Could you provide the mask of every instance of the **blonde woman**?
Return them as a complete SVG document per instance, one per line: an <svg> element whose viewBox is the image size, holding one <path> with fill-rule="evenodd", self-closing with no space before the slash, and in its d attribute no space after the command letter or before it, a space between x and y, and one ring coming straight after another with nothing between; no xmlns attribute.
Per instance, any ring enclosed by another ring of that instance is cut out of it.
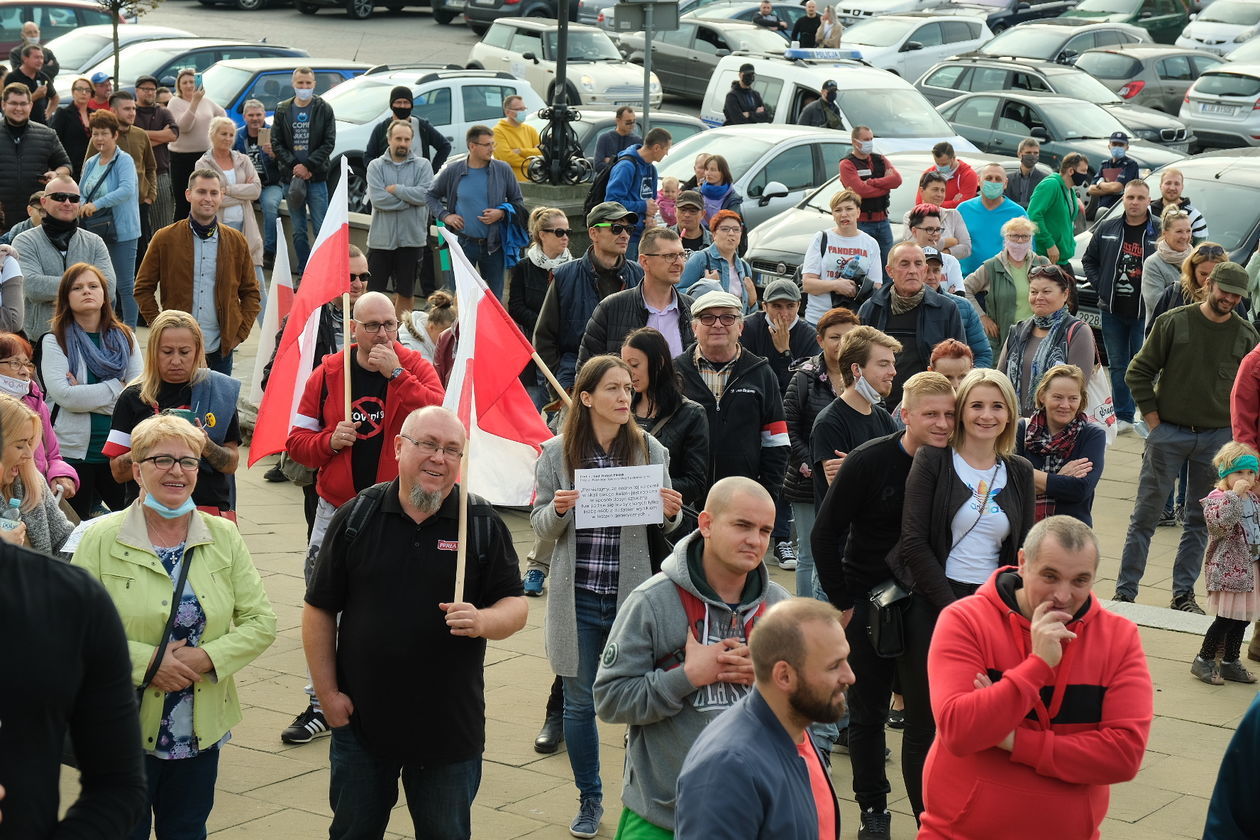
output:
<svg viewBox="0 0 1260 840"><path fill-rule="evenodd" d="M1219 243L1207 241L1193 247L1181 267L1179 282L1163 289L1150 311L1146 327L1148 333L1156 318L1171 309L1204 301L1207 293L1206 283L1215 266L1229 259L1229 255ZM1233 311L1249 321L1247 299L1242 299Z"/></svg>
<svg viewBox="0 0 1260 840"><path fill-rule="evenodd" d="M200 74L191 68L184 68L177 74L175 94L166 106L175 120L179 129L177 140L169 142L170 162L170 173L175 202L173 219L186 219L190 211L184 188L199 159L210 148L209 137L210 121L215 117L225 117L226 113L223 108L206 97L204 88L197 83L197 78Z"/></svg>
<svg viewBox="0 0 1260 840"><path fill-rule="evenodd" d="M1003 240L1003 249L996 255L988 259L964 279L965 297L981 315L981 323L996 358L1006 340L1011 326L1033 316L1029 300L1029 275L1032 270L1050 263L1046 257L1033 252L1033 240L1037 232L1037 225L1025 216L1008 220L1000 230Z"/></svg>
<svg viewBox="0 0 1260 840"><path fill-rule="evenodd" d="M421 354L425 360L432 364L435 359L438 341L442 333L456 323L457 313L454 296L449 292L439 289L427 297L428 309L410 311L401 318L398 340L404 346Z"/></svg>
<svg viewBox="0 0 1260 840"><path fill-rule="evenodd" d="M823 8L822 15L823 20L818 35L818 47L823 48L839 48L841 44L841 39L844 28L837 18L834 6L830 5Z"/></svg>
<svg viewBox="0 0 1260 840"><path fill-rule="evenodd" d="M230 118L217 116L210 120L208 134L210 149L197 160L195 169L208 169L218 172L225 186L223 197L218 216L219 221L243 233L247 241L261 288L265 288L262 270L263 260L263 240L252 202L261 196L261 180L250 157L246 154L232 149L236 139L236 126Z"/></svg>
<svg viewBox="0 0 1260 840"><path fill-rule="evenodd" d="M510 271L511 294L507 304L509 313L526 337L532 339L540 310L555 269L573 259L569 247L572 231L565 212L555 207L540 207L531 212L529 219L530 244L523 257ZM532 361L522 372L521 378L536 406L541 407L546 401L547 389Z"/></svg>
<svg viewBox="0 0 1260 840"><path fill-rule="evenodd" d="M1157 240L1156 252L1144 260L1141 281L1141 295L1146 314L1145 327L1148 332L1154 320L1154 312L1161 296L1167 288L1178 284L1182 274L1182 267L1193 251L1191 215L1185 210L1175 205L1165 208L1160 217L1160 234Z"/></svg>
<svg viewBox="0 0 1260 840"><path fill-rule="evenodd" d="M35 452L40 443L42 422L36 413L16 398L0 394L0 432L4 445L0 452L0 492L3 496L3 506L7 510L14 499L20 503L20 524L14 530L0 530L0 539L15 545L24 545L46 555L55 556L74 527L61 510L55 497L35 462Z"/></svg>

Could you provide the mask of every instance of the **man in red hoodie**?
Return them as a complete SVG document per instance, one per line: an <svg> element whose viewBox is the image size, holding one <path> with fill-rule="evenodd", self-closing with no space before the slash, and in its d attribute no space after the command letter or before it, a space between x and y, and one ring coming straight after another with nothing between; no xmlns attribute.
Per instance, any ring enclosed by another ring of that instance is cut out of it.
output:
<svg viewBox="0 0 1260 840"><path fill-rule="evenodd" d="M1137 629L1132 622L1103 608L1091 594L1100 551L1092 529L1072 517L1052 516L1034 526L1019 554L1019 568L999 568L975 596L955 601L941 613L930 646L928 668L937 733L924 770L925 809L919 840L1013 837L1029 840L1097 837L1108 806L1110 784L1132 780L1140 768L1153 715L1153 689Z"/></svg>
<svg viewBox="0 0 1260 840"><path fill-rule="evenodd" d="M971 166L965 162L957 159L954 148L951 143L943 141L933 145L932 152L935 165L924 171L935 171L946 178L946 200L940 203L941 207L955 209L962 203L976 197L979 190L979 176ZM915 205L923 202L921 191L916 193Z"/></svg>

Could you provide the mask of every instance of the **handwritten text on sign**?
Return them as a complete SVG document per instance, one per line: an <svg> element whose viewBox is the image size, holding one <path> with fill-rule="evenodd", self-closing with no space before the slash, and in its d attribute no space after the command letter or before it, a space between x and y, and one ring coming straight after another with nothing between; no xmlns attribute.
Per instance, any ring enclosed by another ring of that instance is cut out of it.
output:
<svg viewBox="0 0 1260 840"><path fill-rule="evenodd" d="M663 484L664 466L659 463L640 466L575 470L575 487L579 494L577 501L575 527L590 528L663 523L663 504L660 493Z"/></svg>

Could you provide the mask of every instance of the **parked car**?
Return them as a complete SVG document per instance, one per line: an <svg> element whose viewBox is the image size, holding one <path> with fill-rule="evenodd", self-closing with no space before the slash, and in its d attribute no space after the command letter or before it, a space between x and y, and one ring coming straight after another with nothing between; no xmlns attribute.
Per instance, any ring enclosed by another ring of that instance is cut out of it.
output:
<svg viewBox="0 0 1260 840"><path fill-rule="evenodd" d="M370 69L372 65L362 62L339 59L271 58L221 60L203 73L203 84L208 98L223 107L238 126L245 124L242 112L245 101L255 99L261 101L270 118L278 102L293 96L291 81L293 69L300 66L310 67L315 73L316 93L323 96L333 87Z"/></svg>
<svg viewBox="0 0 1260 840"><path fill-rule="evenodd" d="M84 0L21 0L21 2L5 2L0 5L0 49L6 57L13 47L22 43L21 27L25 22L32 21L39 25L42 39L51 40L85 26L113 24L111 14L95 2ZM136 19L120 16L120 22L134 23ZM60 54L54 50L59 62L64 62ZM62 63L62 70L69 72L69 68Z"/></svg>
<svg viewBox="0 0 1260 840"><path fill-rule="evenodd" d="M350 160L351 170L348 192L351 210L367 212L364 151L375 126L390 115L390 93L395 86L409 86L414 97L413 114L431 123L452 145L452 153L465 152L464 135L475 124L494 125L502 116L502 102L509 94L522 96L530 113L542 108L546 104L527 82L502 71L471 70L444 65L404 65L378 67L332 88L322 97L331 106L336 118L336 142L333 154L334 160L344 156Z"/></svg>
<svg viewBox="0 0 1260 840"><path fill-rule="evenodd" d="M1127 24L1096 23L1086 20L1061 17L1018 25L1003 32L976 51L982 55L1050 60L1069 64L1084 51L1096 47L1130 43L1152 42L1146 30Z"/></svg>
<svg viewBox="0 0 1260 840"><path fill-rule="evenodd" d="M714 2L700 4L684 14L690 17L702 17L716 20L727 19L752 22L759 13L760 3L756 0L714 0ZM790 32L797 20L807 15L803 4L780 3L772 3L772 10L789 28L779 32L785 39L789 38Z"/></svg>
<svg viewBox="0 0 1260 840"><path fill-rule="evenodd" d="M935 7L934 11L938 14L948 14L979 15L984 17L991 31L997 34L1018 24L1044 19L1055 18L1075 5L1080 0L954 0Z"/></svg>
<svg viewBox="0 0 1260 840"><path fill-rule="evenodd" d="M901 14L931 10L943 5L946 0L844 0L836 6L837 18L847 26L871 18L892 14Z"/></svg>
<svg viewBox="0 0 1260 840"><path fill-rule="evenodd" d="M1096 104L1111 112L1124 126L1131 136L1161 144L1179 153L1188 153L1191 139L1184 124L1169 114L1129 103L1080 68L1047 61L1002 59L972 56L952 59L937 65L916 82L916 86L932 104L943 104L962 93L992 91L1039 91L1056 93Z"/></svg>
<svg viewBox="0 0 1260 840"><path fill-rule="evenodd" d="M1108 111L1094 104L1057 94L1007 91L1003 92L965 94L942 106L939 110L955 129L982 150L992 153L1014 155L1023 139L1033 137L1041 142L1040 160L1056 169L1063 156L1073 152L1083 153L1093 165L1108 156L1108 139L1115 132L1125 132L1125 126ZM1184 155L1147 141L1131 139L1128 154L1142 169L1155 169L1182 159Z"/></svg>
<svg viewBox="0 0 1260 840"><path fill-rule="evenodd" d="M739 66L751 62L757 75L753 87L760 93L774 124L794 124L805 106L816 99L825 81L836 80L839 89L836 101L843 121L842 139L847 143L849 130L856 125L870 126L886 152L899 149L926 149L940 141L950 141L960 150L974 149L965 138L958 136L923 97L908 81L853 59L820 59L808 57L819 54L827 55L844 51L824 50L815 52L789 49L781 56L732 55L722 58L706 89L700 112L701 119L711 126L723 125L723 101L738 77Z"/></svg>
<svg viewBox="0 0 1260 840"><path fill-rule="evenodd" d="M429 7L429 0L386 0L382 2L375 0L294 0L293 6L302 14L313 15L323 8L343 9L349 17L359 20L367 19L378 9L383 8L389 11L399 11L406 7ZM255 4L260 8L265 7L272 0L198 0L204 5L211 5L217 2L236 2L239 8L241 4Z"/></svg>
<svg viewBox="0 0 1260 840"><path fill-rule="evenodd" d="M908 79L915 79L938 60L973 50L993 37L983 19L936 15L930 12L883 15L858 22L844 32L842 38L844 46L858 51L864 61Z"/></svg>
<svg viewBox="0 0 1260 840"><path fill-rule="evenodd" d="M1229 62L1221 67L1204 72L1187 92L1180 111L1180 117L1197 135L1199 148L1253 146L1260 145L1260 63L1244 64Z"/></svg>
<svg viewBox="0 0 1260 840"><path fill-rule="evenodd" d="M1062 14L1061 18L1078 18L1096 22L1125 23L1132 24L1146 30L1156 43L1172 44L1191 20L1190 12L1183 0L1083 0L1076 7Z"/></svg>
<svg viewBox="0 0 1260 840"><path fill-rule="evenodd" d="M639 105L643 99L643 69L625 60L607 34L598 28L571 23L568 27L567 56L567 100L569 104L606 106ZM504 70L526 81L550 103L556 85L557 21L535 18L505 18L494 23L469 53L467 66L472 69ZM650 91L652 108L660 107L662 96L660 82L653 73Z"/></svg>
<svg viewBox="0 0 1260 840"><path fill-rule="evenodd" d="M1254 38L1260 31L1260 3L1253 0L1216 0L1189 23L1175 42L1178 47L1201 49L1221 55L1227 55L1244 43Z"/></svg>
<svg viewBox="0 0 1260 840"><path fill-rule="evenodd" d="M1255 38L1242 44L1223 57L1228 61L1240 63L1247 63L1260 62L1260 38Z"/></svg>
<svg viewBox="0 0 1260 840"><path fill-rule="evenodd" d="M493 22L504 18L547 18L555 21L559 15L559 0L441 0L444 9L462 11L470 29L479 35L484 34ZM575 3L569 2L569 21L577 21L577 9ZM601 5L607 5L608 0L600 0Z"/></svg>
<svg viewBox="0 0 1260 840"><path fill-rule="evenodd" d="M1178 112L1186 92L1203 71L1223 64L1223 58L1202 51L1170 46L1132 45L1086 51L1077 59L1076 68L1085 72L1130 104L1145 106L1173 114Z"/></svg>
<svg viewBox="0 0 1260 840"><path fill-rule="evenodd" d="M119 51L119 71L116 86L133 86L140 75L151 75L159 79L175 76L180 69L191 68L201 73L220 60L271 57L308 56L307 50L268 43L199 38L179 38L143 42L130 45ZM114 59L109 57L83 73L89 76L100 70L112 76L114 72Z"/></svg>
<svg viewBox="0 0 1260 840"><path fill-rule="evenodd" d="M581 119L571 124L584 154L594 166L596 146L602 136L614 130L616 122L615 111L593 110L583 108L579 112ZM669 131L675 144L708 129L706 125L696 117L679 113L652 111L650 126L663 128ZM550 124L535 114L528 117L526 122L541 132ZM641 138L644 133L641 108L636 108L636 132Z"/></svg>
<svg viewBox="0 0 1260 840"><path fill-rule="evenodd" d="M113 26L107 23L79 27L47 42L47 47L56 55L60 68L59 76L78 76L114 54ZM187 38L197 37L192 33L177 28L136 24L118 28L119 48L134 43L164 39Z"/></svg>
<svg viewBox="0 0 1260 840"><path fill-rule="evenodd" d="M696 98L702 96L722 57L737 51L764 53L782 52L786 45L783 37L775 32L745 21L688 16L679 21L679 29L655 32L652 41L652 68L666 93ZM627 60L639 65L644 63L645 39L642 32L621 34L620 49Z"/></svg>

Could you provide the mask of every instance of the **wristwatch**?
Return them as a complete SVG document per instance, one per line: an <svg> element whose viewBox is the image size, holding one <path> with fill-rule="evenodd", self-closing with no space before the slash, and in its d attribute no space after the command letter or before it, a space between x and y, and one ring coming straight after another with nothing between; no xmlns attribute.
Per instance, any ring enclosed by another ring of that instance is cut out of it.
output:
<svg viewBox="0 0 1260 840"><path fill-rule="evenodd" d="M398 377L403 373L404 369L401 367L396 367L391 373L389 380L392 381Z"/></svg>

